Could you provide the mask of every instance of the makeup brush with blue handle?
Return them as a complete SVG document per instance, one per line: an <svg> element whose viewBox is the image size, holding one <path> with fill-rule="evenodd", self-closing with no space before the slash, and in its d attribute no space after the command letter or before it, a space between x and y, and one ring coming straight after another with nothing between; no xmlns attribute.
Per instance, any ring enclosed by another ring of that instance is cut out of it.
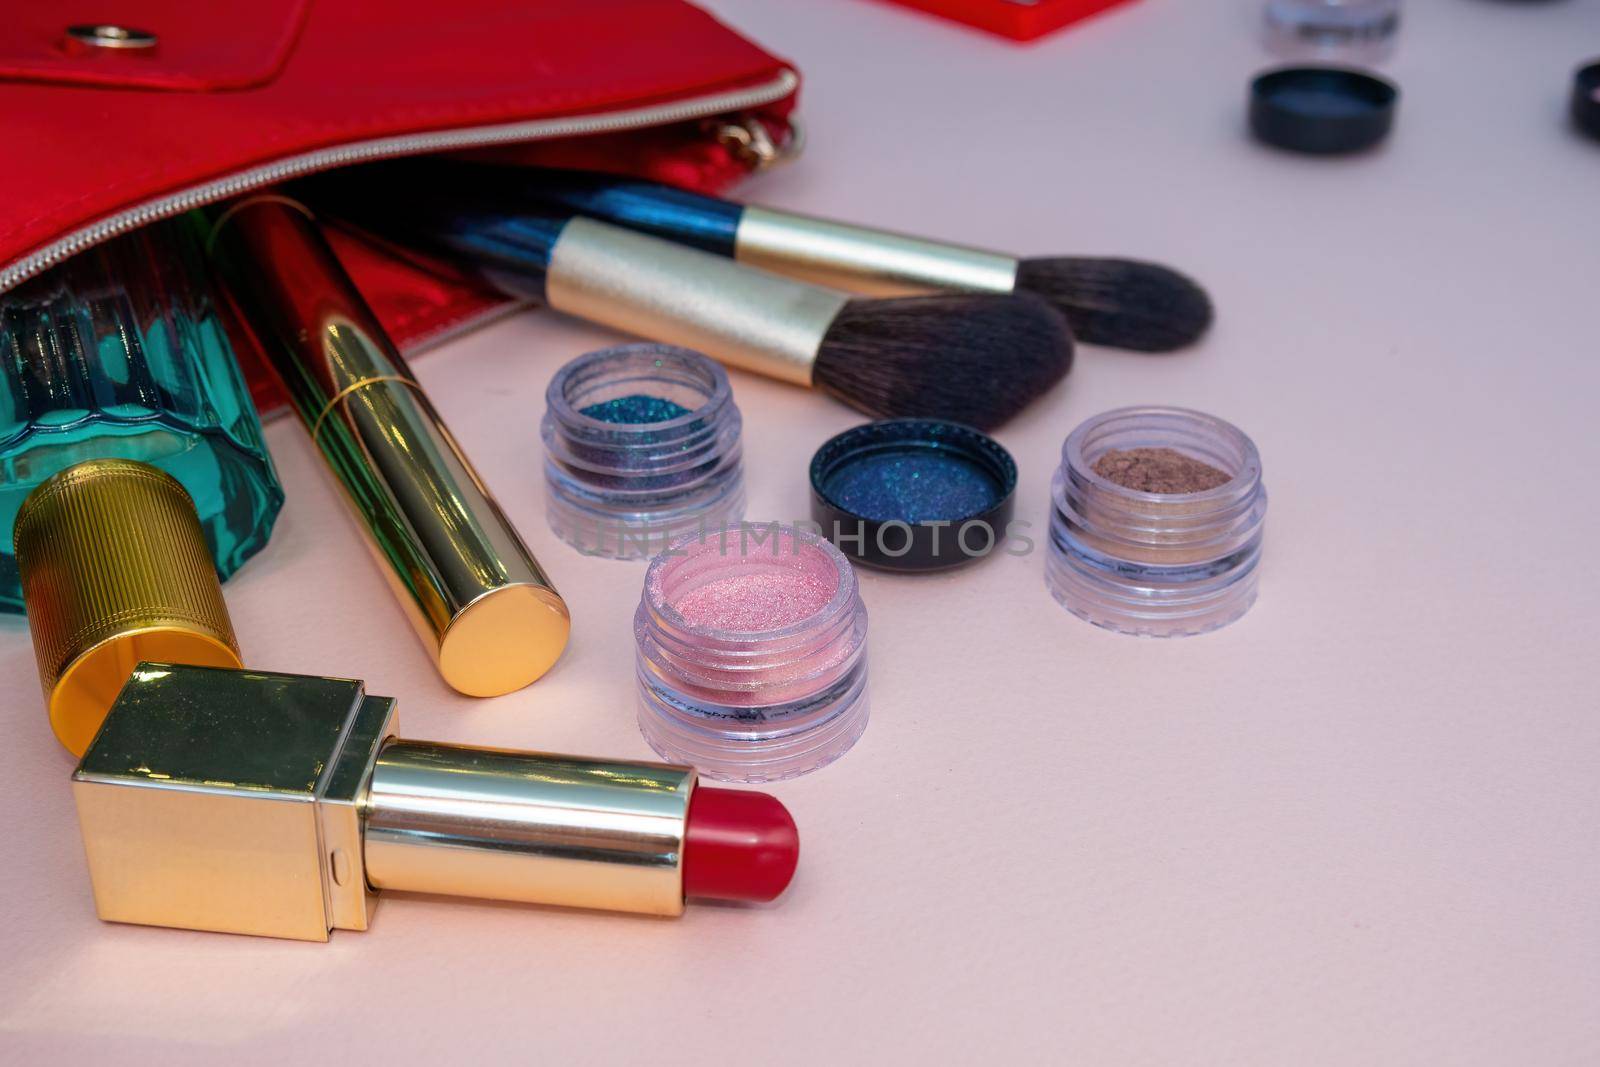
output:
<svg viewBox="0 0 1600 1067"><path fill-rule="evenodd" d="M820 389L873 416L937 417L990 429L1014 415L1068 372L1074 351L1069 326L1050 304L1025 294L958 293L890 299L858 299L847 293L782 277L690 247L501 193L477 180L476 171L424 160L334 171L303 183L298 192L318 213L464 266L507 294L538 300L559 311L647 338L701 351L732 366Z"/></svg>
<svg viewBox="0 0 1600 1067"><path fill-rule="evenodd" d="M1066 317L1078 341L1149 353L1167 352L1193 343L1207 330L1214 316L1207 293L1189 278L1163 265L1119 258L1058 257L1022 258L724 200L640 180L589 172L530 169L461 162L449 164L469 169L475 186L576 213L691 246L790 277L870 295L893 296L954 291L1001 293L1029 292L1049 301Z"/></svg>

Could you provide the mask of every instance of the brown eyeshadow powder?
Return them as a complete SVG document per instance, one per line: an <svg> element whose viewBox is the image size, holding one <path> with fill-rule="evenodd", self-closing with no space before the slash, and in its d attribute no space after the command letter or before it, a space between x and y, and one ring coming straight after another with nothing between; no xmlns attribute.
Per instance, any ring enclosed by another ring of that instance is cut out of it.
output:
<svg viewBox="0 0 1600 1067"><path fill-rule="evenodd" d="M1233 476L1200 460L1170 448L1157 447L1109 451L1100 456L1092 466L1097 475L1130 490L1163 494L1190 494L1213 489L1230 481Z"/></svg>

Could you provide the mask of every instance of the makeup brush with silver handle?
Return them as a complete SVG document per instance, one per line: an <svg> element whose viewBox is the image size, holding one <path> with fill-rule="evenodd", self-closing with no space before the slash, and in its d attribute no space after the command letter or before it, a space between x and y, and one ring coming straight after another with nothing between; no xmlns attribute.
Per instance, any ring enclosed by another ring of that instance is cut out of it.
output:
<svg viewBox="0 0 1600 1067"><path fill-rule="evenodd" d="M523 203L580 214L698 248L783 275L866 295L895 296L941 292L1032 293L1052 303L1067 319L1077 339L1087 343L1151 353L1170 351L1194 343L1208 328L1214 315L1208 295L1192 279L1163 265L1120 258L1090 257L1021 258L955 244L734 202L645 181L591 172L526 169L452 160L420 159L382 164L398 174L421 175L457 167L474 188Z"/></svg>
<svg viewBox="0 0 1600 1067"><path fill-rule="evenodd" d="M543 301L554 309L651 339L694 348L736 367L802 385L818 387L874 416L936 416L988 429L1002 423L1060 379L1071 365L1073 339L1065 322L1047 303L1025 295L957 294L874 300L772 275L698 250L567 213L500 199L437 173L426 184L379 181L360 169L336 172L305 183L299 192L321 212L353 223L384 238L454 260L509 294Z"/></svg>

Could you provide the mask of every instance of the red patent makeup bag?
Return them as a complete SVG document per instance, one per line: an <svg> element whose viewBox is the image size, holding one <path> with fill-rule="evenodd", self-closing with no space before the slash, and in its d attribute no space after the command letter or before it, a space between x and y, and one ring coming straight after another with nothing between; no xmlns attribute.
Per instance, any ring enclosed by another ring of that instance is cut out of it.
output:
<svg viewBox="0 0 1600 1067"><path fill-rule="evenodd" d="M722 189L761 162L763 145L786 142L799 79L794 69L683 0L453 0L444 4L414 0L256 0L248 4L201 5L188 0L110 0L94 8L101 25L69 26L61 4L47 0L18 0L0 23L0 115L6 147L0 213L0 291L87 247L159 218L318 170L393 156L469 149L536 164L627 172L706 191ZM334 235L342 259L399 344L413 350L500 308L501 299L464 281L443 281L343 235ZM263 406L275 406L266 375L247 367Z"/></svg>

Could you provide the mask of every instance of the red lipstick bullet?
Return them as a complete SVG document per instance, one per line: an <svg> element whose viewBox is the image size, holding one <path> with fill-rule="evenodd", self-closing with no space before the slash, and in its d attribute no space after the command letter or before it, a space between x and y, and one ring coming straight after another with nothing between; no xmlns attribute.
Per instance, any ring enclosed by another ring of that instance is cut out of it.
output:
<svg viewBox="0 0 1600 1067"><path fill-rule="evenodd" d="M774 797L763 793L700 786L693 792L689 806L683 863L684 892L687 897L748 902L768 902L780 895L791 881L799 860L799 833L787 809Z"/></svg>

